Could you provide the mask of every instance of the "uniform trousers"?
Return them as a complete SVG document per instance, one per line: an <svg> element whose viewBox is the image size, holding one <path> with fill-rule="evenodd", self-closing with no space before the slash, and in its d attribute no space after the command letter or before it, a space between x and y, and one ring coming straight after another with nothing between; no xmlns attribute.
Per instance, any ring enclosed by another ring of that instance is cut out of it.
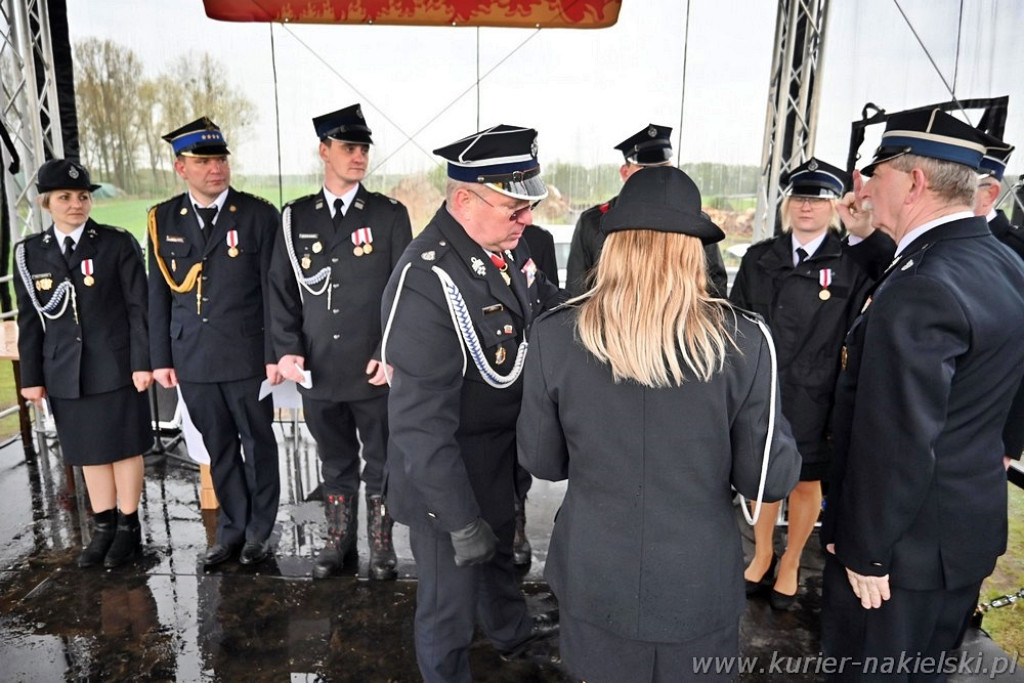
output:
<svg viewBox="0 0 1024 683"><path fill-rule="evenodd" d="M845 568L830 554L824 567L821 622L821 645L825 656L837 658L848 657L850 663L829 679L839 681L884 681L888 683L903 681L945 681L947 674L936 670L957 645L965 617L977 604L981 581L957 589L911 590L890 586L891 598L878 609L864 609L850 587Z"/></svg>
<svg viewBox="0 0 1024 683"><path fill-rule="evenodd" d="M210 456L213 485L220 505L217 540L221 544L236 545L244 541L263 542L269 537L275 522L280 498L280 483L277 442L273 430L273 399L268 396L262 401L257 400L263 378L257 377L238 381L213 383L179 382L191 418L202 437Z"/></svg>
<svg viewBox="0 0 1024 683"><path fill-rule="evenodd" d="M516 579L512 558L514 522L510 521L495 530L498 540L496 553L488 563L458 568L454 562L454 549L448 534L415 527L410 527L410 544L416 562L418 583L415 622L415 644L418 664L425 683L471 683L469 652L477 622L485 635L499 652L511 651L531 636L532 621Z"/></svg>
<svg viewBox="0 0 1024 683"><path fill-rule="evenodd" d="M316 442L320 459L324 493L332 495L354 495L358 493L360 482L360 442L365 463L362 474L367 494L378 495L382 494L383 474L388 436L388 424L387 393L374 398L358 401L324 401L303 397L304 418L311 434Z"/></svg>

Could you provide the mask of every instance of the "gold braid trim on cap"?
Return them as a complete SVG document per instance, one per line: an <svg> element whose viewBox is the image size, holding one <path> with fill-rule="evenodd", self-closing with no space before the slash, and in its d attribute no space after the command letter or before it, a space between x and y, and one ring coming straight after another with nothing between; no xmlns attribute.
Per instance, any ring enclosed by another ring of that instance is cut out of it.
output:
<svg viewBox="0 0 1024 683"><path fill-rule="evenodd" d="M148 232L152 246L154 258L168 287L175 293L186 293L196 288L197 314L201 311L201 280L200 276L203 266L202 262L194 264L189 270L181 284L177 283L171 275L164 260L160 255L158 247L159 243L156 220L156 206L149 210L148 221Z"/></svg>

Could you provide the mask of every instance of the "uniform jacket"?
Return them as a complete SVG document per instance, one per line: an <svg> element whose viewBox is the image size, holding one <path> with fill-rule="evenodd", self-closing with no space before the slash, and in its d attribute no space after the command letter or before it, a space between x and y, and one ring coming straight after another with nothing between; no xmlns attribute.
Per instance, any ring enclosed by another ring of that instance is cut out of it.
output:
<svg viewBox="0 0 1024 683"><path fill-rule="evenodd" d="M785 234L753 245L744 255L730 295L732 303L760 314L771 328L778 355L783 411L789 421L805 463L826 461L829 455L828 430L836 378L839 372L841 348L847 330L859 311L870 280L864 272L844 251L840 238L830 231L814 253L798 266L793 265L791 235ZM820 273L827 268L831 270L828 300L821 299Z"/></svg>
<svg viewBox="0 0 1024 683"><path fill-rule="evenodd" d="M277 359L286 354L302 355L314 381L311 389L299 388L299 392L313 399L339 401L362 400L387 393L387 388L370 385L365 370L370 358L380 359L381 326L380 321L381 297L390 275L412 237L408 212L401 203L360 187L337 232L322 192L299 199L284 208L285 215L290 214L290 239L296 264L304 278L314 277L324 269L329 269L329 282L309 286L314 292L326 285L328 289L318 295L299 288L283 231L276 241L271 273L271 328ZM372 239L372 252L356 256L354 238L360 242L367 233L356 233L367 228Z"/></svg>
<svg viewBox="0 0 1024 683"><path fill-rule="evenodd" d="M610 367L599 363L575 338L575 307L565 306L544 316L533 327L524 377L524 396L518 431L519 460L535 476L550 480L569 479L565 498L555 520L544 574L565 612L625 638L647 641L678 642L736 624L745 606L741 538L735 517L732 486L751 499L757 496L771 404L771 368L768 341L754 323L739 314L734 334L740 352L729 347L724 370L707 382L690 380L678 387L651 389L630 381L614 383ZM785 420L778 414L763 499L773 502L787 495L798 479L801 460Z"/></svg>
<svg viewBox="0 0 1024 683"><path fill-rule="evenodd" d="M838 561L861 575L889 575L892 585L913 590L954 589L986 578L1006 546L1007 513L1002 431L1008 420L1020 423L1024 415L1009 416L1010 404L1024 372L1024 264L992 236L983 218L973 217L942 224L911 242L888 272L846 337L847 363L838 383L835 428L836 454L821 542L834 542Z"/></svg>
<svg viewBox="0 0 1024 683"><path fill-rule="evenodd" d="M547 230L539 226L530 224L526 227L523 233L523 237L526 241L532 257L540 271L544 273L547 279L557 287L560 286L556 254L553 235Z"/></svg>
<svg viewBox="0 0 1024 683"><path fill-rule="evenodd" d="M497 374L512 374L519 347L537 314L560 299L558 290L536 269L524 240L506 257L512 287L507 286L488 257L443 206L419 236L409 246L387 285L382 306L384 360L394 367L389 404L390 436L384 486L389 508L395 519L408 525L445 532L461 529L479 516L495 527L512 520L514 492L515 430L522 392L521 378L502 390L487 384L456 329L455 319L466 320L479 339L481 362ZM465 310L452 313L434 267L449 275L465 301Z"/></svg>
<svg viewBox="0 0 1024 683"><path fill-rule="evenodd" d="M187 193L168 200L151 209L151 218L156 220L157 244L149 243L149 293L152 360L155 368L174 368L180 380L199 383L236 381L265 375L265 364L276 363L269 334L264 333L265 320L269 320L267 288L273 244L279 224L278 211L263 199L231 189L212 229L201 229ZM156 262L157 253L162 258L174 280L180 283L193 264L202 263L201 300L197 311L197 289L179 294L171 291ZM237 257L230 256L228 242L230 230L237 235Z"/></svg>
<svg viewBox="0 0 1024 683"><path fill-rule="evenodd" d="M588 209L580 215L573 234L567 266L567 279L566 288L571 296L581 295L587 290L586 277L597 262L602 250L606 236L601 229L601 219L615 203L617 198L613 198L607 202ZM727 274L719 247L715 244L704 246L708 271L709 288L714 296L725 297L727 292Z"/></svg>
<svg viewBox="0 0 1024 683"><path fill-rule="evenodd" d="M1012 249L1024 260L1024 232L1017 226L1011 224L1002 210L997 210L995 218L989 222L989 226L993 234L998 239Z"/></svg>
<svg viewBox="0 0 1024 683"><path fill-rule="evenodd" d="M59 318L43 320L36 311L17 263L15 267L14 283L19 309L19 349L22 386L44 386L50 396L69 399L112 391L132 384L132 372L150 370L149 343L146 314L146 280L140 247L132 235L118 228L98 224L90 219L69 264L62 255L62 235L55 235L53 227L23 241L25 267L31 290L40 305L46 306L64 281L72 282L75 296ZM91 261L92 285L86 286L82 264Z"/></svg>

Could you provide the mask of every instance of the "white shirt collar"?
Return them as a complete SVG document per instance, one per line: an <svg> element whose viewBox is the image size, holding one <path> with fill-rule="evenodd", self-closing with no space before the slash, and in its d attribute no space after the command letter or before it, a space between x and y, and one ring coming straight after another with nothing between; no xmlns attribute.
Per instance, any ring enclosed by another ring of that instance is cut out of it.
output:
<svg viewBox="0 0 1024 683"><path fill-rule="evenodd" d="M349 191L342 195L335 195L324 186L323 193L330 211L333 218L335 212L334 205L335 199L339 198L343 200L342 215L346 215L348 210L354 201L355 196L361 184L357 183Z"/></svg>
<svg viewBox="0 0 1024 683"><path fill-rule="evenodd" d="M987 215L985 219L989 222L993 221L997 216L997 210L993 207Z"/></svg>
<svg viewBox="0 0 1024 683"><path fill-rule="evenodd" d="M225 189L214 201L213 203L207 206L195 198L193 194L189 190L189 200L193 207L208 208L215 206L218 210L214 220L214 224L219 216L222 209L226 201L226 197L230 189ZM197 214L195 217L201 228L204 227L201 217Z"/></svg>
<svg viewBox="0 0 1024 683"><path fill-rule="evenodd" d="M800 244L795 234L791 233L791 253L794 265L798 264L799 258L796 252L797 248L802 248L807 254L807 258L813 256L824 240L828 231L822 232L822 234L805 244Z"/></svg>
<svg viewBox="0 0 1024 683"><path fill-rule="evenodd" d="M83 235L86 223L83 223L69 234L63 233L54 226L53 231L54 229L55 236L58 240L60 248L63 250L64 247L65 237L70 236L73 240L76 249Z"/></svg>
<svg viewBox="0 0 1024 683"><path fill-rule="evenodd" d="M973 217L973 212L969 211L962 211L939 217L920 226L912 230L902 237L898 245L895 255L897 258L909 244L928 231L946 223L967 218Z"/></svg>

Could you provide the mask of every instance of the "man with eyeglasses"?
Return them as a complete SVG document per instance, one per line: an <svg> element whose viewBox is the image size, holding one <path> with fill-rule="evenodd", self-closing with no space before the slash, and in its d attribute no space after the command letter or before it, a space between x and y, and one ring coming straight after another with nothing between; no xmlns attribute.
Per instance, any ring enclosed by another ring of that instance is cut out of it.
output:
<svg viewBox="0 0 1024 683"><path fill-rule="evenodd" d="M567 280L565 286L571 296L579 296L588 290L587 278L599 259L606 236L600 227L602 217L615 205L616 197L607 202L590 208L580 215L573 234L567 266ZM619 170L620 178L624 182L631 176L647 167L671 165L673 152L670 137L673 128L654 124L649 125L615 146L624 156L624 161ZM727 274L718 244L705 245L705 251L710 289L717 296L725 297L727 292Z"/></svg>
<svg viewBox="0 0 1024 683"><path fill-rule="evenodd" d="M521 237L537 204L548 195L537 158L536 130L500 124L433 151L448 162L446 201L421 234L410 244L387 285L382 304L382 360L393 368L389 405L390 434L384 496L396 520L408 525L418 577L415 641L418 663L425 682L470 682L469 650L478 620L483 633L505 658L525 656L546 645L539 639L553 630L550 620L530 617L513 568L515 433L522 391L519 375L527 352L526 340L532 322L544 310L560 301L560 291L539 271Z"/></svg>

